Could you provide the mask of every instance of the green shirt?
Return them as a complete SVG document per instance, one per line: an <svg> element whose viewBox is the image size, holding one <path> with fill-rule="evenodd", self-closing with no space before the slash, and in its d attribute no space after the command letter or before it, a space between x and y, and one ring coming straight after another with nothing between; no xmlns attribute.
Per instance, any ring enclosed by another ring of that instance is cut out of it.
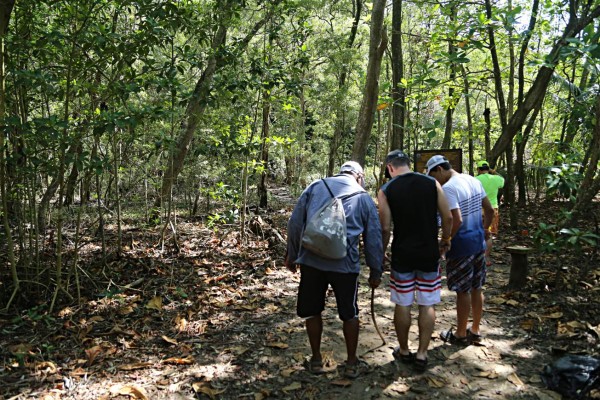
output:
<svg viewBox="0 0 600 400"><path fill-rule="evenodd" d="M476 178L481 182L483 186L487 196L493 208L498 208L498 190L504 187L504 178L499 175L493 175L488 173L484 173L476 176Z"/></svg>

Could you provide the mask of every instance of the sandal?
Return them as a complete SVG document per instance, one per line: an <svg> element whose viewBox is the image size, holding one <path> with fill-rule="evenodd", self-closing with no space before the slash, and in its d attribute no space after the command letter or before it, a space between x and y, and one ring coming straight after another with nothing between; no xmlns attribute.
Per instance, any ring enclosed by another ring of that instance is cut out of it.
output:
<svg viewBox="0 0 600 400"><path fill-rule="evenodd" d="M425 372L427 369L428 361L427 357L426 359L419 359L415 357L413 363L413 369L417 372Z"/></svg>
<svg viewBox="0 0 600 400"><path fill-rule="evenodd" d="M473 343L478 344L482 342L483 337L481 334L477 334L473 333L470 329L467 329L467 336L470 342Z"/></svg>
<svg viewBox="0 0 600 400"><path fill-rule="evenodd" d="M368 363L362 359L358 359L358 362L351 364L346 363L344 369L344 376L350 379L354 379L361 375L365 373L370 372L370 367Z"/></svg>
<svg viewBox="0 0 600 400"><path fill-rule="evenodd" d="M392 354L395 360L399 361L405 364L412 364L415 359L415 354L410 352L407 354L402 354L400 353L400 349L401 348L397 347L393 350Z"/></svg>
<svg viewBox="0 0 600 400"><path fill-rule="evenodd" d="M452 330L448 330L448 331L443 332L439 335L442 340L443 341L447 343L449 342L451 344L463 346L467 346L471 344L471 341L469 336L468 335L464 337L458 337L453 334Z"/></svg>
<svg viewBox="0 0 600 400"><path fill-rule="evenodd" d="M303 365L306 370L310 373L315 375L319 375L324 373L323 364L322 360L317 360L305 359Z"/></svg>

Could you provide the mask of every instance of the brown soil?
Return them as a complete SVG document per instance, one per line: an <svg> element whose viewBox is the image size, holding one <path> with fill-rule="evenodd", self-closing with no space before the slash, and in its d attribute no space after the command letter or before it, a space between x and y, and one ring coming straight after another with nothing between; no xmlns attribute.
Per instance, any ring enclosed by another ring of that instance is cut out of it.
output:
<svg viewBox="0 0 600 400"><path fill-rule="evenodd" d="M83 276L85 297L79 305L67 306L49 316L42 303L17 315L0 315L0 399L195 399L281 398L290 399L379 399L398 398L421 399L559 399L561 395L546 389L539 376L544 366L565 353L587 354L598 357L600 328L599 266L594 252L548 256L536 253L529 256L531 269L526 287L518 291L506 290L511 265L510 256L503 248L516 244L529 245L538 211L530 209L518 234L510 234L504 225L495 246L487 283L482 345L463 347L442 343L437 333L454 326L454 294L444 290L442 303L437 307L437 323L429 354L429 370L419 375L408 366L395 363L391 353L396 344L392 320L393 311L385 278L375 297L376 320L386 342L385 346L374 328L370 313L370 292L364 275L360 293L361 327L359 354L371 365L372 371L351 382L343 378L338 368L345 358L345 347L333 297L329 296L324 322L323 348L328 373L317 377L305 372L301 363L309 353L302 320L295 316L295 295L299 277L282 267L284 247L276 233L285 234L285 225L291 207L281 192L282 208L254 218L245 244L234 226L223 226L214 232L193 221L178 224L180 252L151 247L157 241L158 231L133 231L125 256L103 265L96 261L91 250L85 269L94 282ZM412 350L416 350L416 319L411 330Z"/></svg>

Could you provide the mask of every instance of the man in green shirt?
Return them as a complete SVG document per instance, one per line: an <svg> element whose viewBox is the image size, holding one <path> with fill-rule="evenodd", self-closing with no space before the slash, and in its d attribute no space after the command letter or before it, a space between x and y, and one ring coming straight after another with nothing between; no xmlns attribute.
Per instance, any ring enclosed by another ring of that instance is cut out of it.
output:
<svg viewBox="0 0 600 400"><path fill-rule="evenodd" d="M489 200L494 210L494 217L491 225L490 226L490 231L493 235L497 235L498 231L499 214L498 207L498 193L499 189L504 187L504 178L493 171L490 173L491 170L488 162L484 160L477 162L478 174L476 177L482 184ZM492 246L492 237L491 234L486 242L487 249L486 250L486 265L491 265L490 255Z"/></svg>

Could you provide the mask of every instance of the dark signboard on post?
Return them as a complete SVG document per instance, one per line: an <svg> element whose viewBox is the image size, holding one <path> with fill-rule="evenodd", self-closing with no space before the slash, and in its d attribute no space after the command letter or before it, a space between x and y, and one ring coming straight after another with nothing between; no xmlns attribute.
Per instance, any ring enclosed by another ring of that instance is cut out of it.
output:
<svg viewBox="0 0 600 400"><path fill-rule="evenodd" d="M455 171L462 173L462 149L430 149L426 150L418 150L414 151L414 171L424 173L426 172L426 166L427 162L432 156L440 154L446 157Z"/></svg>

